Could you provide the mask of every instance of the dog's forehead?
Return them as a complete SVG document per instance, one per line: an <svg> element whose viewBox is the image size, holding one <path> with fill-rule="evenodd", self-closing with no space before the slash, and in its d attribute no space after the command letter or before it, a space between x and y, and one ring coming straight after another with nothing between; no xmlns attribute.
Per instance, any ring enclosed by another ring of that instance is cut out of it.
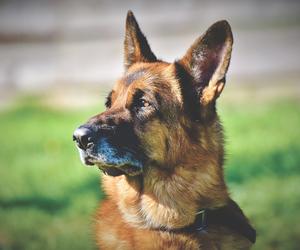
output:
<svg viewBox="0 0 300 250"><path fill-rule="evenodd" d="M151 83L156 81L161 80L165 77L164 76L168 70L170 64L164 62L161 62L157 63L142 63L135 65L132 67L127 71L122 79L123 84L127 85L128 86L135 82L142 82L150 84Z"/></svg>
<svg viewBox="0 0 300 250"><path fill-rule="evenodd" d="M128 85L132 84L133 82L145 77L147 74L147 70L145 68L141 68L133 72L129 72L125 74L124 79L123 79L125 84Z"/></svg>
<svg viewBox="0 0 300 250"><path fill-rule="evenodd" d="M167 93L169 96L171 92L174 98L176 98L181 102L181 97L179 84L176 75L175 68L174 64L163 62L159 62L155 63L141 63L134 65L127 70L121 79L117 83L113 89L116 96L122 95L126 95L134 93L134 90L138 88L141 89L151 89L155 92L159 92L160 94Z"/></svg>

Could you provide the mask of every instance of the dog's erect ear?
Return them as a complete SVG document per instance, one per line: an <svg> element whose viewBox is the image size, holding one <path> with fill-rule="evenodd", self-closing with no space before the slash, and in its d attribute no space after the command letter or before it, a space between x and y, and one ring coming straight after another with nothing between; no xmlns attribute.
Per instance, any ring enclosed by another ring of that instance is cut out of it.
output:
<svg viewBox="0 0 300 250"><path fill-rule="evenodd" d="M220 95L225 84L225 76L230 62L233 40L231 28L227 21L219 21L211 26L201 37L197 39L189 49L184 57L180 61L190 73L194 80L197 93L199 94L200 102L202 105L206 105L212 102Z"/></svg>
<svg viewBox="0 0 300 250"><path fill-rule="evenodd" d="M146 38L141 31L137 22L132 12L128 10L126 21L126 28L124 44L124 63L125 69L127 69L133 64L137 62L154 62L157 60L156 57L151 50Z"/></svg>

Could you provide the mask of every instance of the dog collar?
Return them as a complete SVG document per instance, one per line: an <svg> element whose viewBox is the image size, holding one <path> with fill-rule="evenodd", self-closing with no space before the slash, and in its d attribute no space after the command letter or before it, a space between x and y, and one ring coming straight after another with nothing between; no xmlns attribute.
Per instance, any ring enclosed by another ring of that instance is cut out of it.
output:
<svg viewBox="0 0 300 250"><path fill-rule="evenodd" d="M206 229L208 225L207 224L207 210L203 209L204 210L201 210L196 213L196 217L194 223L189 226L188 225L188 229L191 225L193 227L190 229L194 229L196 231L202 231Z"/></svg>
<svg viewBox="0 0 300 250"><path fill-rule="evenodd" d="M195 219L193 223L187 226L179 228L169 228L163 227L159 228L159 230L168 232L177 233L191 233L203 231L207 228L207 211L208 210L204 209L197 212L196 215Z"/></svg>
<svg viewBox="0 0 300 250"><path fill-rule="evenodd" d="M179 228L174 228L170 229L165 227L159 228L159 230L168 232L173 233L184 233L188 234L200 232L204 232L211 226L216 225L223 226L229 228L239 234L243 236L253 243L255 243L256 239L256 232L253 228L248 222L244 214L240 213L233 212L226 206L220 208L214 209L204 209L197 211L195 219L193 223L185 227Z"/></svg>

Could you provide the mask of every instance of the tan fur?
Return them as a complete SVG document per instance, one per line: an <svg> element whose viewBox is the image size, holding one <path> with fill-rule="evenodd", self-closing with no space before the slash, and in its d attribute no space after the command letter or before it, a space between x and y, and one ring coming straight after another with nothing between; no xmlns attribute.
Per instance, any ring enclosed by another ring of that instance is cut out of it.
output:
<svg viewBox="0 0 300 250"><path fill-rule="evenodd" d="M119 113L119 120L129 116L128 110L133 100L133 94L136 89L149 89L154 93L159 93L167 104L161 107L161 113L166 119L155 117L149 119L142 127L134 130L141 143L140 147L144 149L147 155L151 160L145 168L143 174L134 176L124 175L115 177L102 175L102 183L107 199L101 203L96 215L95 235L98 246L102 249L234 249L248 249L252 243L241 235L226 227L213 225L208 227L207 231L188 233L172 233L155 229L162 227L173 229L187 226L194 222L197 212L201 209L211 209L224 206L231 201L224 181L223 166L224 151L222 127L218 117L213 110L215 101L222 91L225 83L225 74L229 65L232 41L231 30L223 23L219 23L214 26L226 26L226 38L218 66L203 89L200 101L203 116L196 122L192 121L184 109L184 100L174 64L154 60L152 53L147 61L147 53L142 51L137 32L141 32L131 12L129 14L126 27L125 50L125 66L127 70L123 78L118 81L113 90L111 98L112 103L108 110L92 119L93 122L98 122L105 117L116 117ZM195 50L204 42L205 35L197 40L180 62L185 69L193 74L192 62ZM141 77L134 78L130 84L126 84L126 77L143 70ZM151 110L143 115L151 117Z"/></svg>

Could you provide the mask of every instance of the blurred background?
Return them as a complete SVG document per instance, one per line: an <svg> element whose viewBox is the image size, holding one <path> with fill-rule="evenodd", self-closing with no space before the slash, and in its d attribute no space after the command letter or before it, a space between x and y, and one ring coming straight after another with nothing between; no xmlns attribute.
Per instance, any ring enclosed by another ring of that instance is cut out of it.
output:
<svg viewBox="0 0 300 250"><path fill-rule="evenodd" d="M122 73L124 27L127 9L133 10L154 51L160 58L171 61L182 56L195 39L217 20L227 19L232 26L235 41L231 64L227 79L227 85L219 101L218 108L225 128L227 156L225 172L232 197L239 203L257 230L258 236L255 249L300 249L300 224L296 222L300 216L300 100L300 2L296 0L191 1L167 0L138 1L120 0L115 1L93 0L0 0L0 129L1 133L0 160L0 249L95 249L92 230L93 214L99 202L104 196L100 188L100 170L84 167L80 162L77 151L72 141L73 130L92 115L101 112L106 94L116 80Z"/></svg>

